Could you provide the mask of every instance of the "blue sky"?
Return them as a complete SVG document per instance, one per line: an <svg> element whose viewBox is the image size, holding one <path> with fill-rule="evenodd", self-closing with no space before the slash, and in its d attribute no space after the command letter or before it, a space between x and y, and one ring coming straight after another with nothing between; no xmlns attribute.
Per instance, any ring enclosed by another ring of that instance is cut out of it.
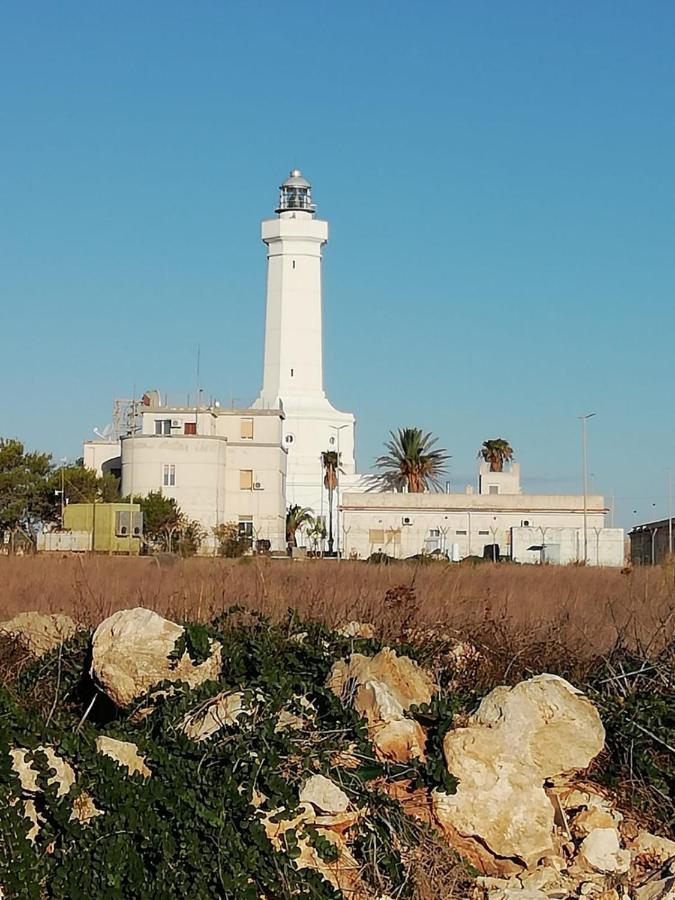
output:
<svg viewBox="0 0 675 900"><path fill-rule="evenodd" d="M674 465L672 397L675 272L675 4L668 2L369 2L34 2L4 1L0 19L0 435L22 437L28 446L76 457L83 439L110 420L112 398L156 386L178 401L194 391L196 348L200 347L203 389L225 402L253 400L261 385L265 259L258 222L273 213L278 184L295 165L309 175L321 215L330 221L331 239L325 255L325 382L333 403L358 415L358 463L366 470L392 427L416 424L434 432L452 455L451 478L459 488L475 474L477 448L486 437L505 436L515 446L527 488L544 492L575 491L580 482L580 413L597 412L588 429L593 488L616 498L617 522L625 526L666 512L666 467Z"/></svg>

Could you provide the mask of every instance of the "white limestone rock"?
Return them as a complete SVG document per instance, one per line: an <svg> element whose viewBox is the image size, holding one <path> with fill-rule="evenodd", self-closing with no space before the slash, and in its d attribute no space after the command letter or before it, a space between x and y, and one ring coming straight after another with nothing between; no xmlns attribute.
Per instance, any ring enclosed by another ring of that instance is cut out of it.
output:
<svg viewBox="0 0 675 900"><path fill-rule="evenodd" d="M0 624L0 635L6 635L12 637L29 653L38 658L55 648L73 636L76 632L78 627L74 620L65 614L53 614L45 615L30 610L19 614L11 619Z"/></svg>
<svg viewBox="0 0 675 900"><path fill-rule="evenodd" d="M501 686L496 688L483 699L472 723L493 727L501 727L509 731L515 739L526 737L529 755L541 778L545 779L586 768L604 747L605 732L597 709L585 695L564 679L550 674L541 674L520 683L512 688Z"/></svg>
<svg viewBox="0 0 675 900"><path fill-rule="evenodd" d="M140 754L137 745L132 742L122 741L101 735L96 738L96 747L98 752L112 759L127 770L129 775L139 774L148 779L152 774L150 768L146 765L145 757Z"/></svg>
<svg viewBox="0 0 675 900"><path fill-rule="evenodd" d="M363 623L356 621L351 621L337 629L337 633L342 636L351 638L370 639L375 638L375 630L373 625L369 623Z"/></svg>
<svg viewBox="0 0 675 900"><path fill-rule="evenodd" d="M577 864L585 865L598 872L606 874L623 874L629 870L631 859L630 850L621 849L619 834L615 828L594 828L581 843L577 858Z"/></svg>
<svg viewBox="0 0 675 900"><path fill-rule="evenodd" d="M230 727L236 724L251 708L246 699L244 692L229 692L225 691L218 694L187 714L178 726L188 738L196 742L203 742L219 732L224 727ZM255 700L260 701L262 695L256 695Z"/></svg>
<svg viewBox="0 0 675 900"><path fill-rule="evenodd" d="M341 660L334 665L328 681L329 687L344 700L352 702L355 708L367 721L369 735L378 757L403 762L416 758L424 761L426 736L422 727L406 714L411 706L429 703L435 691L433 679L413 661L406 657L398 657L395 651L386 648L371 658L354 652L348 661Z"/></svg>
<svg viewBox="0 0 675 900"><path fill-rule="evenodd" d="M299 801L303 804L310 803L318 812L335 815L346 812L350 805L350 800L343 790L331 780L322 775L318 774L309 778L303 783L299 795Z"/></svg>
<svg viewBox="0 0 675 900"><path fill-rule="evenodd" d="M183 627L167 620L153 611L141 607L116 612L100 624L92 636L92 661L90 674L118 707L125 707L162 681L186 682L191 688L218 677L221 669L221 645L217 642L211 642L211 654L203 663L195 665L186 651L179 660L170 658L178 640L184 633Z"/></svg>
<svg viewBox="0 0 675 900"><path fill-rule="evenodd" d="M675 842L667 838L655 835L646 831L641 831L631 844L631 849L637 857L648 857L653 860L659 865L663 865L671 860L675 860Z"/></svg>
<svg viewBox="0 0 675 900"><path fill-rule="evenodd" d="M434 808L438 819L444 827L487 847L494 856L522 861L528 867L533 867L541 857L553 855L554 808L544 789L545 780L588 765L604 744L604 730L596 709L579 691L562 679L551 675L541 675L511 687L498 687L485 697L467 726L449 731L444 740L444 753L448 769L459 781L455 795L434 792Z"/></svg>

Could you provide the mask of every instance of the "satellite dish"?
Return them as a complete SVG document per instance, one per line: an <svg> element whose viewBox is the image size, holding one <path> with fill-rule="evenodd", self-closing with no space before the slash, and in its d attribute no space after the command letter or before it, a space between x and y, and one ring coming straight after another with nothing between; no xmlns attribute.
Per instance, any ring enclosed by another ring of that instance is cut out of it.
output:
<svg viewBox="0 0 675 900"><path fill-rule="evenodd" d="M108 442L113 442L113 424L108 424L101 430L97 427L93 427L93 433L99 438L103 441Z"/></svg>

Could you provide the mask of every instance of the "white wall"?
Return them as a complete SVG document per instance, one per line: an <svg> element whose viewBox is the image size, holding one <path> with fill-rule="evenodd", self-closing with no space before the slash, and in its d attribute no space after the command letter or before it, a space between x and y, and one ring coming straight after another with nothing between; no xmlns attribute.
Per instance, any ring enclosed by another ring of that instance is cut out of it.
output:
<svg viewBox="0 0 675 900"><path fill-rule="evenodd" d="M542 528L513 528L512 533L512 554L514 561L525 563L551 562L563 565L583 560L584 556L583 541L583 518L581 524L574 527L560 528L556 527ZM587 533L587 564L594 566L622 566L624 562L624 529L606 528L588 524Z"/></svg>
<svg viewBox="0 0 675 900"><path fill-rule="evenodd" d="M472 555L482 556L485 545L498 543L502 555L510 555L512 529L531 528L534 534L541 534L540 529L581 529L583 522L583 497L574 495L550 495L410 494L387 492L345 493L341 501L341 542L345 556L352 552L363 558L378 550L399 558L404 558L436 547L450 554L451 544L458 544L460 557ZM590 549L596 529L604 528L605 510L602 496L589 496L587 518ZM603 562L605 549L613 561L617 552L604 543L600 555L602 564L621 564Z"/></svg>
<svg viewBox="0 0 675 900"><path fill-rule="evenodd" d="M173 497L186 516L199 521L208 534L204 548L213 546L212 527L225 522L238 522L240 517L252 516L255 538L270 540L275 551L285 548L285 507L284 488L286 455L280 445L263 446L230 442L223 438L211 436L166 437L149 435L122 438L122 493L142 495L159 490L167 496ZM242 490L240 484L240 469L253 470L253 483L259 482L260 489ZM175 466L175 485L164 485L164 465Z"/></svg>
<svg viewBox="0 0 675 900"><path fill-rule="evenodd" d="M520 477L520 468L518 463L507 464L506 468L501 472L491 472L489 464L485 462L481 462L479 469L479 493L489 495L493 493L500 494L521 494Z"/></svg>
<svg viewBox="0 0 675 900"><path fill-rule="evenodd" d="M83 462L85 468L93 469L97 474L100 477L107 468L106 464L112 463L117 467L121 452L120 443L119 441L110 442L106 441L85 441L83 444Z"/></svg>

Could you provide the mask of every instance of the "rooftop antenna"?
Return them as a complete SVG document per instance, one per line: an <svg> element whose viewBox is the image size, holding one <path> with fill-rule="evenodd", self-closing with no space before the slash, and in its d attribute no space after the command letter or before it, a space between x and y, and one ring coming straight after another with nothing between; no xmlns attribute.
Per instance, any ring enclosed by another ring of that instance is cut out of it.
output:
<svg viewBox="0 0 675 900"><path fill-rule="evenodd" d="M201 404L201 396L202 390L200 384L200 346L198 343L196 353L196 381L195 404L195 423L197 420L197 412Z"/></svg>

